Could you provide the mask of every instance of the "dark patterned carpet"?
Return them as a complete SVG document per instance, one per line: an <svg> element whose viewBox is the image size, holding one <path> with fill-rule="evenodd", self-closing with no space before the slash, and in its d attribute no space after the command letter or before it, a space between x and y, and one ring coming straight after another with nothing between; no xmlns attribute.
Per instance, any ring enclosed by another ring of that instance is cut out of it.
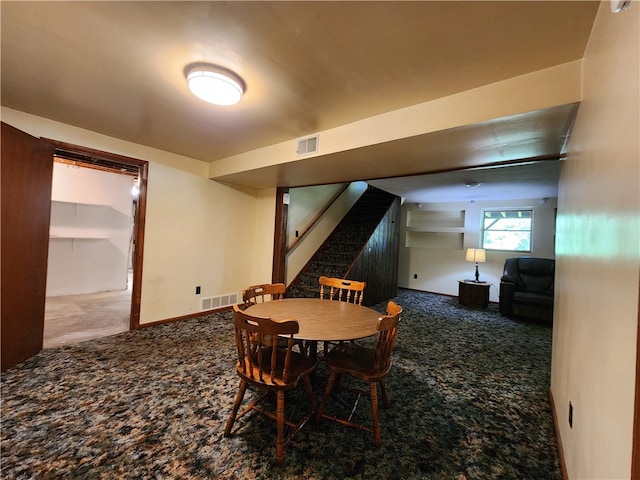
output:
<svg viewBox="0 0 640 480"><path fill-rule="evenodd" d="M3 479L250 479L273 478L328 479L549 479L561 479L548 395L552 327L501 318L494 304L484 311L460 307L455 298L400 290L397 302L405 308L398 335L393 366L387 381L392 407L381 411L383 446L375 450L372 435L330 422L306 425L286 448L284 466L275 467L275 426L261 415L243 418L230 437L221 436L237 387L231 317L229 312L112 336L75 345L46 350L2 375L1 475ZM317 393L320 397L327 370L319 363ZM358 409L366 420L370 406L365 398ZM330 401L327 410L339 407ZM297 405L293 395L288 406ZM307 405L301 394L301 409Z"/></svg>

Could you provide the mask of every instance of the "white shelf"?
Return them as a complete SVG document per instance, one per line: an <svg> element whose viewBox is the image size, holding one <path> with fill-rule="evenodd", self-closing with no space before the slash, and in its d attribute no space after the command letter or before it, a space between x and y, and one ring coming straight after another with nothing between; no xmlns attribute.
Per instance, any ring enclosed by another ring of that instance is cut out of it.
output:
<svg viewBox="0 0 640 480"><path fill-rule="evenodd" d="M50 229L49 238L66 239L107 239L111 238L107 230L100 228L92 228L76 226L68 226L52 225Z"/></svg>
<svg viewBox="0 0 640 480"><path fill-rule="evenodd" d="M82 239L105 240L109 240L110 238L111 237L101 236L79 235L61 235L51 234L50 233L49 238L54 240L59 239Z"/></svg>
<svg viewBox="0 0 640 480"><path fill-rule="evenodd" d="M464 233L464 227L436 227L430 226L432 227L407 227L406 230L408 232L414 232L435 233L439 233L437 232L446 233Z"/></svg>
<svg viewBox="0 0 640 480"><path fill-rule="evenodd" d="M114 206L113 205L97 203L83 202L79 202L60 200L52 200L52 203L64 204L71 205L82 206L99 207L114 208Z"/></svg>
<svg viewBox="0 0 640 480"><path fill-rule="evenodd" d="M464 228L465 220L465 210L412 210L407 213L407 220L406 227L416 229L422 228L437 229L460 228Z"/></svg>

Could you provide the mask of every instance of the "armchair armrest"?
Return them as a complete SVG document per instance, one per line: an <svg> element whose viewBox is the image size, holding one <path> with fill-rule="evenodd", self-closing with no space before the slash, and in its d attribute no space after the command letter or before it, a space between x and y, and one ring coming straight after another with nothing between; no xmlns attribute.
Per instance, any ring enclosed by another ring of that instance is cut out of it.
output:
<svg viewBox="0 0 640 480"><path fill-rule="evenodd" d="M501 277L501 282L504 282L509 283L515 285L517 284L519 280L517 276L509 273L505 274Z"/></svg>
<svg viewBox="0 0 640 480"><path fill-rule="evenodd" d="M513 313L513 306L512 304L513 296L516 290L516 283L509 281L505 281L505 276L503 276L500 284L499 301L499 312L505 315L509 315Z"/></svg>

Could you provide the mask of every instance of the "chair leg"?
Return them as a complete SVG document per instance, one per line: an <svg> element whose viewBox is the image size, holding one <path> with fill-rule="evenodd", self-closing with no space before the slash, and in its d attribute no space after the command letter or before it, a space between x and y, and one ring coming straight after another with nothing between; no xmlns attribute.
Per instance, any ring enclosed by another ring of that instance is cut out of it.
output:
<svg viewBox="0 0 640 480"><path fill-rule="evenodd" d="M276 461L277 465L282 465L284 460L284 436L285 416L284 411L285 397L285 393L282 389L277 392L276 414L277 420L276 456Z"/></svg>
<svg viewBox="0 0 640 480"><path fill-rule="evenodd" d="M385 408L389 408L389 400L384 379L380 379L379 381L380 385L383 402Z"/></svg>
<svg viewBox="0 0 640 480"><path fill-rule="evenodd" d="M309 376L305 375L303 378L304 387L310 403L312 412L316 409L316 405L315 398L312 385L311 380Z"/></svg>
<svg viewBox="0 0 640 480"><path fill-rule="evenodd" d="M376 382L370 382L370 398L372 411L373 423L373 430L376 448L380 448L382 443L381 436L381 429L379 421L378 410L377 386Z"/></svg>
<svg viewBox="0 0 640 480"><path fill-rule="evenodd" d="M305 341L305 345L306 355L315 360L317 360L318 348L318 346L317 341Z"/></svg>
<svg viewBox="0 0 640 480"><path fill-rule="evenodd" d="M321 402L316 413L315 422L319 423L322 417L323 411L326 404L328 398L331 393L337 375L333 371L329 376Z"/></svg>
<svg viewBox="0 0 640 480"><path fill-rule="evenodd" d="M242 379L240 381L238 392L231 412L225 428L224 435L225 437L229 435L236 419L236 415L243 400L247 387L247 382Z"/></svg>

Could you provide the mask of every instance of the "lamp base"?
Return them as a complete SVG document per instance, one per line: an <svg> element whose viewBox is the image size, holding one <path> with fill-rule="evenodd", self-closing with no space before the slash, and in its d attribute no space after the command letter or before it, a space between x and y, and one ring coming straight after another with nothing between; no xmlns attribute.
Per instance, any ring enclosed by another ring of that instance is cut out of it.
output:
<svg viewBox="0 0 640 480"><path fill-rule="evenodd" d="M479 278L478 263L476 263L475 268L475 281L476 283L480 283Z"/></svg>

